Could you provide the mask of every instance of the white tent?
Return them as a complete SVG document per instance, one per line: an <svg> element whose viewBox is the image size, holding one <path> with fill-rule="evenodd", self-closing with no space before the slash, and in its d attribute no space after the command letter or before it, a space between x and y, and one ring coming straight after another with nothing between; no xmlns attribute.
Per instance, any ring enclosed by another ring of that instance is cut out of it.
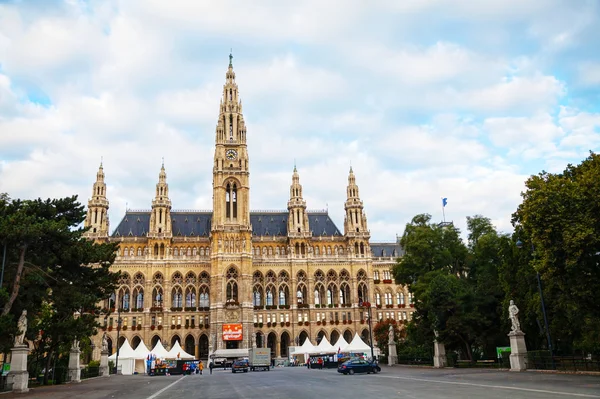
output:
<svg viewBox="0 0 600 399"><path fill-rule="evenodd" d="M141 341L134 351L135 357L135 371L142 374L146 372L146 361L147 357L150 352L142 340Z"/></svg>
<svg viewBox="0 0 600 399"><path fill-rule="evenodd" d="M167 354L166 358L169 359L195 359L195 356L189 354L183 350L178 341L176 341L172 348Z"/></svg>
<svg viewBox="0 0 600 399"><path fill-rule="evenodd" d="M124 342L121 346L118 351L119 357L118 361L119 363L118 365L123 375L130 375L134 373L135 365L135 353L127 339L126 338ZM109 356L108 360L116 361L117 353L116 351L113 355Z"/></svg>
<svg viewBox="0 0 600 399"><path fill-rule="evenodd" d="M142 339L141 341L134 351L136 360L137 359L143 359L145 360L150 352L144 343Z"/></svg>
<svg viewBox="0 0 600 399"><path fill-rule="evenodd" d="M320 342L319 345L317 345L311 353L313 354L328 353L333 353L338 351L329 343L328 339L324 336Z"/></svg>
<svg viewBox="0 0 600 399"><path fill-rule="evenodd" d="M298 349L296 352L299 353L303 353L307 354L312 352L315 350L315 346L311 343L309 338L307 337L304 342Z"/></svg>
<svg viewBox="0 0 600 399"><path fill-rule="evenodd" d="M352 341L351 342L345 349L346 352L359 353L368 353L371 351L371 347L365 343L364 342L356 332L355 335Z"/></svg>
<svg viewBox="0 0 600 399"><path fill-rule="evenodd" d="M158 340L155 346L151 351L150 353L152 353L156 358L161 359L166 359L168 355L168 353L162 344L163 343L159 340Z"/></svg>
<svg viewBox="0 0 600 399"><path fill-rule="evenodd" d="M335 344L331 345L336 349L337 352L345 352L349 344L347 342L343 337L343 336L340 335L340 336Z"/></svg>

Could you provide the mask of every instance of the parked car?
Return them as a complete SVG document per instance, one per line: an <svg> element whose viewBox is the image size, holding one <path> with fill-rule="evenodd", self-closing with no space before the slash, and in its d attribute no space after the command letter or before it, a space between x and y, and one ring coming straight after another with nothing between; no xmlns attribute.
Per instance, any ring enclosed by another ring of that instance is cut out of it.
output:
<svg viewBox="0 0 600 399"><path fill-rule="evenodd" d="M346 375L348 374L352 375L356 373L367 373L367 374L380 372L381 370L377 363L361 359L353 359L345 362L338 366L338 372Z"/></svg>
<svg viewBox="0 0 600 399"><path fill-rule="evenodd" d="M248 360L235 360L231 368L232 369L232 373L235 373L239 371L246 372L248 372L249 368L249 365Z"/></svg>

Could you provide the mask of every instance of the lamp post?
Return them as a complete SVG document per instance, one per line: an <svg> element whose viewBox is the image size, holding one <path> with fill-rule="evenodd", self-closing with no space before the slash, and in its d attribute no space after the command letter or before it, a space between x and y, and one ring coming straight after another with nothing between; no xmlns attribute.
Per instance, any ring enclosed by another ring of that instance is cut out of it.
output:
<svg viewBox="0 0 600 399"><path fill-rule="evenodd" d="M555 369L555 364L553 354L553 350L551 337L549 328L548 321L544 299L540 274L536 268L536 275L541 302L543 316L546 333L548 348L550 352L551 358L552 369ZM535 248L532 242L531 244L531 251L534 261L535 259ZM517 240L516 245L520 250L523 246L523 241Z"/></svg>
<svg viewBox="0 0 600 399"><path fill-rule="evenodd" d="M371 304L368 302L363 302L361 306L366 307L367 311L367 319L369 327L369 333L371 352L371 360L374 361L374 360L373 337L372 329Z"/></svg>
<svg viewBox="0 0 600 399"><path fill-rule="evenodd" d="M119 374L118 373L118 369L119 351L120 347L119 343L120 335L121 323L122 321L120 315L120 307L118 307L117 316L117 333L116 342L117 348L115 362L115 375Z"/></svg>

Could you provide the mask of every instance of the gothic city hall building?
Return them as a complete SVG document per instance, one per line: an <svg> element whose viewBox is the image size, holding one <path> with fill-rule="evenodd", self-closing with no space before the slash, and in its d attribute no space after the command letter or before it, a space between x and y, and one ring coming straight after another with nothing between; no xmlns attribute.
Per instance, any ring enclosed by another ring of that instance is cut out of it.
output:
<svg viewBox="0 0 600 399"><path fill-rule="evenodd" d="M127 338L134 348L142 341L151 349L159 340L169 348L178 340L186 352L204 360L216 350L270 347L273 357L289 356L289 347L301 345L308 337L314 345L324 337L334 344L341 335L349 343L356 333L369 343L369 329L364 303L371 303L373 320L392 318L402 323L411 318L412 300L407 288L393 283L391 268L402 252L397 240L386 243L371 243L365 212L354 173L349 171L342 232L326 212L308 210L298 172L294 166L286 211L251 211L250 160L247 145L248 137L234 71L230 58L216 126L213 171L213 211L173 211L165 166L161 166L150 210L140 211L128 210L114 231L109 235L108 198L102 164L98 172L85 223L89 240L119 242L118 254L112 268L121 272L117 290L102 306L112 313L99 321L103 326L93 339L98 357L102 334L107 333L110 352L116 351L118 328L120 342ZM120 330L117 321L119 313L121 318Z"/></svg>

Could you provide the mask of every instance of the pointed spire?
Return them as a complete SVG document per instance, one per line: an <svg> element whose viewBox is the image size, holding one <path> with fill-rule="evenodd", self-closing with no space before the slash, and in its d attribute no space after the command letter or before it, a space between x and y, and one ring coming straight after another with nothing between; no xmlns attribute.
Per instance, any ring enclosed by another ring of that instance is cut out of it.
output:
<svg viewBox="0 0 600 399"><path fill-rule="evenodd" d="M86 237L95 239L96 238L104 238L108 237L108 231L109 225L107 211L108 213L109 203L106 196L106 185L104 181L105 174L104 176L102 157L97 173L96 181L93 185L93 190L91 199L88 202L88 210L84 226L90 228L85 234Z"/></svg>
<svg viewBox="0 0 600 399"><path fill-rule="evenodd" d="M232 62L233 57L232 53L232 49L230 49L229 62L229 67L231 68L233 67Z"/></svg>
<svg viewBox="0 0 600 399"><path fill-rule="evenodd" d="M299 181L299 174L297 169L295 159L294 161L294 168L292 178L292 183L290 187L290 198L288 202L288 209L289 213L288 222L288 234L293 235L305 235L310 234L308 216L306 212L306 202L303 198L302 193L302 186Z"/></svg>
<svg viewBox="0 0 600 399"><path fill-rule="evenodd" d="M344 208L346 212L345 223L344 221L346 235L350 233L355 234L368 235L366 215L364 213L363 203L360 199L358 186L356 183L356 179L351 165L350 167L348 176L347 197Z"/></svg>

